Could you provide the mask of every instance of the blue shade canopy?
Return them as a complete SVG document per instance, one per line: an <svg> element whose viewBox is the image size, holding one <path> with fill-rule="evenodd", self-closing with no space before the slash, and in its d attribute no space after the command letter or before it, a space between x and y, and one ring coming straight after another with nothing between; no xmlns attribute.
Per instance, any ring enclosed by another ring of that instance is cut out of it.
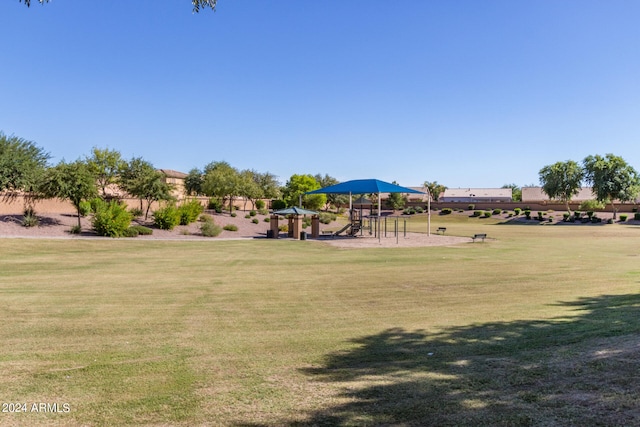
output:
<svg viewBox="0 0 640 427"><path fill-rule="evenodd" d="M358 194L381 193L410 193L425 194L421 192L410 188L404 187L375 179L362 179L358 180L353 180L344 182L316 190L305 193L306 194Z"/></svg>
<svg viewBox="0 0 640 427"><path fill-rule="evenodd" d="M272 213L279 215L288 215L292 214L297 215L313 215L318 214L318 212L305 209L298 207L293 207L284 209L276 211Z"/></svg>

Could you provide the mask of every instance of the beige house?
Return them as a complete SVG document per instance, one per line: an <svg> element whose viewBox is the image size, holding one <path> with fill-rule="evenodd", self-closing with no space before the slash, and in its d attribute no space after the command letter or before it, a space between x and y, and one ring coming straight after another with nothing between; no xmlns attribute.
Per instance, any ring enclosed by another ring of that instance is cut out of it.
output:
<svg viewBox="0 0 640 427"><path fill-rule="evenodd" d="M183 200L186 194L185 187L185 179L189 174L173 170L167 169L159 169L158 171L164 174L165 178L165 182L172 187L172 195L178 200Z"/></svg>
<svg viewBox="0 0 640 427"><path fill-rule="evenodd" d="M495 202L512 202L512 188L448 188L441 195L439 199L440 202L455 202L472 203Z"/></svg>

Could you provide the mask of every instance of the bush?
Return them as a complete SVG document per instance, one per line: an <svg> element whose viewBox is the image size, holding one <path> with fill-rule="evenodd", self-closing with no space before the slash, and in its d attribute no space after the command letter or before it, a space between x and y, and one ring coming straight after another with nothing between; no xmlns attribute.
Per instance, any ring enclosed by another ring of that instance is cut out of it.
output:
<svg viewBox="0 0 640 427"><path fill-rule="evenodd" d="M473 204L469 204L468 206L468 210L470 210L470 211L475 209L475 205Z"/></svg>
<svg viewBox="0 0 640 427"><path fill-rule="evenodd" d="M285 209L286 207L286 202L282 200L272 200L271 205L272 209L274 210L278 210Z"/></svg>
<svg viewBox="0 0 640 427"><path fill-rule="evenodd" d="M543 212L538 211L537 214L537 218L540 222L541 221L544 219L543 216L544 215Z"/></svg>
<svg viewBox="0 0 640 427"><path fill-rule="evenodd" d="M266 217L262 220L265 222L269 223L270 221L270 217Z"/></svg>
<svg viewBox="0 0 640 427"><path fill-rule="evenodd" d="M257 212L255 210L251 210L249 213L250 216L252 217L257 215Z"/></svg>
<svg viewBox="0 0 640 427"><path fill-rule="evenodd" d="M130 227L126 229L125 229L123 233L122 237L129 237L131 238L136 237L140 234L139 233L136 229Z"/></svg>
<svg viewBox="0 0 640 427"><path fill-rule="evenodd" d="M204 221L200 227L200 230L203 236L208 237L216 237L222 232L222 228L216 224L212 221Z"/></svg>
<svg viewBox="0 0 640 427"><path fill-rule="evenodd" d="M514 209L514 213L516 216L520 215L521 211L521 208L516 208Z"/></svg>
<svg viewBox="0 0 640 427"><path fill-rule="evenodd" d="M259 220L257 218L253 218L252 221L252 223L257 224L259 223Z"/></svg>
<svg viewBox="0 0 640 427"><path fill-rule="evenodd" d="M75 225L71 227L69 231L70 234L80 234L81 232L81 226L77 225Z"/></svg>
<svg viewBox="0 0 640 427"><path fill-rule="evenodd" d="M564 213L563 214L563 221L567 222L569 220L570 214L566 212Z"/></svg>
<svg viewBox="0 0 640 427"><path fill-rule="evenodd" d="M605 207L605 204L596 200L586 200L582 202L581 202L578 209L582 210L593 211L593 210L602 209Z"/></svg>
<svg viewBox="0 0 640 427"><path fill-rule="evenodd" d="M410 208L406 208L403 210L403 214L408 215L412 215L416 213L416 212L415 208L409 207Z"/></svg>
<svg viewBox="0 0 640 427"><path fill-rule="evenodd" d="M531 218L531 211L529 210L525 210L524 213L526 217L527 220L530 220Z"/></svg>
<svg viewBox="0 0 640 427"><path fill-rule="evenodd" d="M261 210L265 208L265 202L263 200L259 199L257 199L255 205L256 209Z"/></svg>
<svg viewBox="0 0 640 427"><path fill-rule="evenodd" d="M474 211L472 215L474 216L472 217L480 217L483 213L483 211L477 210L475 211Z"/></svg>
<svg viewBox="0 0 640 427"><path fill-rule="evenodd" d="M125 236L126 231L129 227L133 216L127 211L127 207L124 203L112 201L107 204L98 205L98 209L94 214L92 220L92 226L98 235L110 237L121 237Z"/></svg>
<svg viewBox="0 0 640 427"><path fill-rule="evenodd" d="M232 224L228 224L223 227L224 230L229 231L237 231L238 229L238 227L236 225Z"/></svg>
<svg viewBox="0 0 640 427"><path fill-rule="evenodd" d="M280 232L288 232L288 225L286 224L282 225L281 224L278 228Z"/></svg>
<svg viewBox="0 0 640 427"><path fill-rule="evenodd" d="M416 207L415 208L415 212L418 214L420 214L424 212L424 209L422 207L418 206Z"/></svg>
<svg viewBox="0 0 640 427"><path fill-rule="evenodd" d="M620 222L626 222L628 217L626 214L621 214L620 217Z"/></svg>
<svg viewBox="0 0 640 427"><path fill-rule="evenodd" d="M190 201L182 204L178 209L179 214L180 218L179 225L187 225L191 223L196 221L198 217L204 210L201 203L194 199Z"/></svg>
<svg viewBox="0 0 640 427"><path fill-rule="evenodd" d="M488 218L492 216L492 212L490 211L484 211L483 213L483 217L486 218Z"/></svg>
<svg viewBox="0 0 640 427"><path fill-rule="evenodd" d="M258 209L258 213L261 215L268 215L269 213L267 209L261 208L263 209Z"/></svg>
<svg viewBox="0 0 640 427"><path fill-rule="evenodd" d="M80 215L84 217L91 213L92 209L92 206L90 201L84 201L84 200L79 203L79 211Z"/></svg>
<svg viewBox="0 0 640 427"><path fill-rule="evenodd" d="M245 215L244 219L245 218L246 219L250 219L251 217L249 214Z"/></svg>
<svg viewBox="0 0 640 427"><path fill-rule="evenodd" d="M130 215L131 214L133 218L141 217L143 214L143 213L142 209L138 208L133 208L129 209L129 211Z"/></svg>
<svg viewBox="0 0 640 427"><path fill-rule="evenodd" d="M175 226L179 224L180 220L180 214L177 207L174 205L169 205L165 207L157 210L153 214L154 220L154 224L159 228L165 230L172 230Z"/></svg>
<svg viewBox="0 0 640 427"><path fill-rule="evenodd" d="M25 227L33 227L38 225L39 224L39 220L35 213L34 209L30 207L29 207L24 210L23 215L22 225Z"/></svg>
<svg viewBox="0 0 640 427"><path fill-rule="evenodd" d="M502 209L493 209L493 213L494 215L498 215L502 213Z"/></svg>
<svg viewBox="0 0 640 427"><path fill-rule="evenodd" d="M213 197L209 199L208 204L208 209L213 210L219 213L221 212L223 207L221 199L214 197Z"/></svg>
<svg viewBox="0 0 640 427"><path fill-rule="evenodd" d="M440 211L440 215L447 215L452 213L452 209L450 208L444 208Z"/></svg>
<svg viewBox="0 0 640 427"><path fill-rule="evenodd" d="M319 222L323 224L330 224L331 222L336 220L337 218L336 214L325 212L323 212L319 214Z"/></svg>
<svg viewBox="0 0 640 427"><path fill-rule="evenodd" d="M640 213L635 213L634 216L634 220L640 220Z"/></svg>
<svg viewBox="0 0 640 427"><path fill-rule="evenodd" d="M237 213L235 212L233 212L229 215L232 217L237 217Z"/></svg>
<svg viewBox="0 0 640 427"><path fill-rule="evenodd" d="M152 235L153 233L153 229L140 225L134 225L130 227L129 226L129 230L134 230L140 235Z"/></svg>

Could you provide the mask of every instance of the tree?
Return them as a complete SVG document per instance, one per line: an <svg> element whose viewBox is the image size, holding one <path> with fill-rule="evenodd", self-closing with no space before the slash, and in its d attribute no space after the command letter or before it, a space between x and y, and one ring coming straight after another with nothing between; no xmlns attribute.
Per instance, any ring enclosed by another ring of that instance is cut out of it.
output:
<svg viewBox="0 0 640 427"><path fill-rule="evenodd" d="M14 197L16 192L21 191L32 195L40 183L46 170L48 160L50 156L34 143L15 136L7 136L0 131L0 192L6 192L3 197L8 198Z"/></svg>
<svg viewBox="0 0 640 427"><path fill-rule="evenodd" d="M193 10L196 13L205 8L210 8L213 10L215 10L217 4L217 0L192 0ZM37 0L41 4L48 3L50 0ZM24 0L27 7L29 7L31 3L31 0ZM22 2L23 0L18 0Z"/></svg>
<svg viewBox="0 0 640 427"><path fill-rule="evenodd" d="M582 169L578 163L574 161L569 160L565 162L559 162L543 167L539 172L539 177L543 192L548 195L550 199L554 199L562 201L566 204L567 211L571 214L569 204L572 198L579 193L584 175Z"/></svg>
<svg viewBox="0 0 640 427"><path fill-rule="evenodd" d="M386 206L394 210L399 210L404 208L406 204L406 197L399 193L390 193L388 197L385 202ZM400 185L395 181L391 182L396 185Z"/></svg>
<svg viewBox="0 0 640 427"><path fill-rule="evenodd" d="M202 188L204 194L210 197L214 196L219 197L224 201L229 200L229 212L233 211L233 201L235 197L239 195L241 179L237 170L229 165L229 163L222 161L217 162L212 162L205 166Z"/></svg>
<svg viewBox="0 0 640 427"><path fill-rule="evenodd" d="M251 201L252 205L252 209L255 209L255 205L257 200L264 197L263 192L258 183L257 177L258 173L252 170L242 170L239 175L240 179L239 186L239 195L245 198L244 208L246 211L246 202L247 200Z"/></svg>
<svg viewBox="0 0 640 427"><path fill-rule="evenodd" d="M125 167L126 163L122 158L120 152L114 150L94 148L92 150L92 157L86 157L86 162L89 168L90 172L94 175L98 185L101 190L103 199L107 198L106 188L110 185L116 183L117 178L124 167Z"/></svg>
<svg viewBox="0 0 640 427"><path fill-rule="evenodd" d="M285 185L283 192L284 199L288 206L297 206L302 198L302 207L318 210L322 208L326 202L326 195L322 194L306 195L304 193L322 188L313 175L303 175L293 174Z"/></svg>
<svg viewBox="0 0 640 427"><path fill-rule="evenodd" d="M635 199L640 191L640 178L637 172L632 166L628 165L623 158L612 154L606 154L605 157L599 155L586 157L583 162L585 178L588 183L592 185L594 195L598 201L611 204L613 212L613 219L617 219L617 211L614 204L615 200L622 202L626 202Z"/></svg>
<svg viewBox="0 0 640 427"><path fill-rule="evenodd" d="M145 212L145 220L147 219L150 208L153 202L157 202L163 200L172 200L171 190L172 188L165 180L164 174L154 168L152 164L139 157L132 159L123 167L119 181L122 189L132 196L137 197L140 201L140 208L143 209L143 201L147 201L147 206Z"/></svg>
<svg viewBox="0 0 640 427"><path fill-rule="evenodd" d="M424 187L428 189L430 195L432 200L437 202L440 196L447 188L446 186L437 183L437 181L429 182L430 181L425 181L423 185Z"/></svg>
<svg viewBox="0 0 640 427"><path fill-rule="evenodd" d="M47 170L44 176L43 181L40 187L40 191L44 197L61 199L70 201L76 209L78 221L78 228L81 228L81 214L80 205L82 201L86 201L95 197L99 194L95 179L88 166L85 162L78 160L72 163L67 163L63 160L54 167Z"/></svg>
<svg viewBox="0 0 640 427"><path fill-rule="evenodd" d="M190 196L194 195L196 196L202 194L203 175L202 171L194 167L188 174L184 181L185 189L187 195Z"/></svg>
<svg viewBox="0 0 640 427"><path fill-rule="evenodd" d="M268 172L263 173L259 173L254 177L257 181L259 186L263 193L263 197L269 199L276 199L281 196L280 185L278 181L276 176Z"/></svg>
<svg viewBox="0 0 640 427"><path fill-rule="evenodd" d="M501 187L504 189L512 188L512 201L522 201L522 189L517 184L514 183L510 184L506 184Z"/></svg>

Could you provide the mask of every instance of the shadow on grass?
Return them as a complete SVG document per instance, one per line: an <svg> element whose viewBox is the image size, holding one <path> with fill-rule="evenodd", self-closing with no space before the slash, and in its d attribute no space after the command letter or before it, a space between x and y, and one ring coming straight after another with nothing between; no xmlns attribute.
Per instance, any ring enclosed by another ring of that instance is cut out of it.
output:
<svg viewBox="0 0 640 427"><path fill-rule="evenodd" d="M640 364L640 295L631 294L590 298L558 304L575 310L574 316L543 321L498 322L451 328L437 335L420 330L388 329L377 334L353 339L354 348L344 352L328 354L323 365L302 370L317 381L333 383L341 391L336 403L296 421L282 421L279 425L349 426L354 425L452 426L456 425L503 426L589 426L640 425L640 383L635 380Z"/></svg>

